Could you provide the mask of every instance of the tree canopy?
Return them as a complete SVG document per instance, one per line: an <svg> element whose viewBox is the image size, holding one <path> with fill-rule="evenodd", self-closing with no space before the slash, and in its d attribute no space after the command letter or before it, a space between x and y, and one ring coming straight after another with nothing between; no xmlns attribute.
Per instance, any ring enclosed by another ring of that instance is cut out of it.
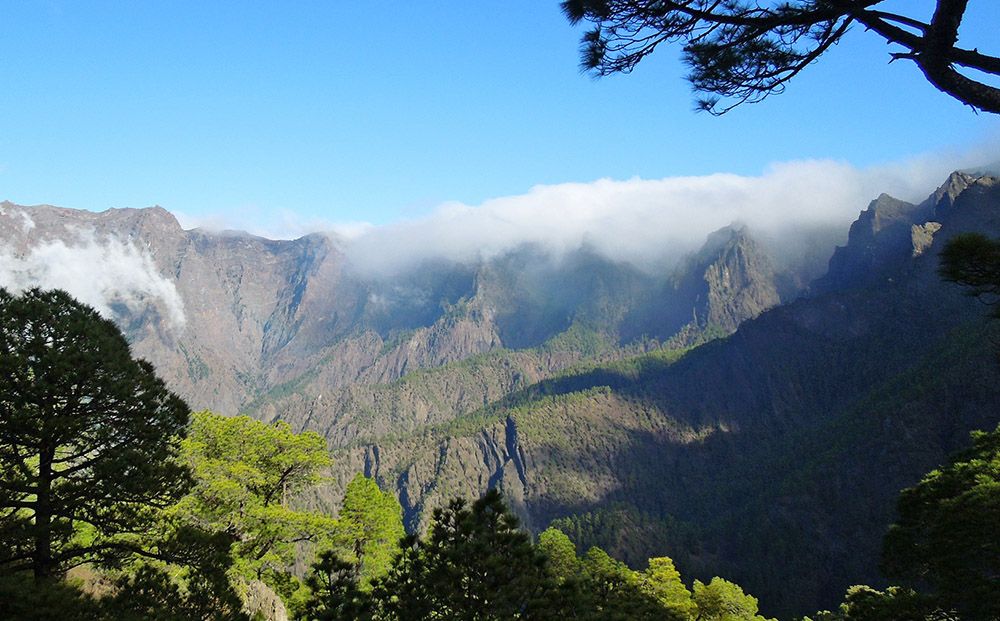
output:
<svg viewBox="0 0 1000 621"><path fill-rule="evenodd" d="M294 562L295 543L305 541L317 541L333 532L336 522L328 516L312 512L296 510L289 505L289 500L320 481L320 471L331 463L325 440L314 432L293 433L288 423L280 422L270 425L244 416L228 418L207 412L194 413L190 433L182 445L182 457L193 473L195 484L191 492L170 510L182 521L209 532L223 533L233 541L233 555L238 570L248 577L262 578L270 570L281 572Z"/></svg>
<svg viewBox="0 0 1000 621"><path fill-rule="evenodd" d="M394 558L400 551L399 542L406 535L402 520L402 509L396 497L379 489L375 481L359 473L347 486L342 507L338 515L338 525L334 548L342 560L358 564L361 586L367 589L373 580L386 574Z"/></svg>
<svg viewBox="0 0 1000 621"><path fill-rule="evenodd" d="M527 534L520 530L518 519L504 507L499 491L491 490L469 508L463 500L455 499L446 508L435 510L431 530L425 542L410 538L388 576L376 588L374 593L381 606L383 618L396 619L440 618L445 619L481 619L545 618L538 609L546 604L546 594L555 587L545 570L545 559L532 544Z"/></svg>
<svg viewBox="0 0 1000 621"><path fill-rule="evenodd" d="M967 287L967 294L976 297L985 304L996 306L1000 299L1000 241L992 239L978 233L963 233L950 239L940 254L940 274L943 279ZM994 317L1000 318L1000 306L993 311Z"/></svg>
<svg viewBox="0 0 1000 621"><path fill-rule="evenodd" d="M707 585L695 579L693 587L693 598L698 613L697 620L702 621L767 621L758 614L758 600L754 597L745 593L740 586L719 577L714 577Z"/></svg>
<svg viewBox="0 0 1000 621"><path fill-rule="evenodd" d="M36 579L53 577L70 568L89 562L109 562L138 551L135 540L155 519L157 510L174 503L190 485L184 466L176 459L180 440L186 433L188 406L165 386L148 362L133 359L128 344L115 325L64 292L33 289L16 296L0 288L0 567L10 571L31 569Z"/></svg>
<svg viewBox="0 0 1000 621"><path fill-rule="evenodd" d="M884 548L884 568L890 577L901 578L917 587L927 587L941 609L957 609L964 617L972 619L1000 619L1000 541L995 533L1000 521L1000 426L992 432L972 432L972 448L957 454L949 464L926 475L919 484L902 492L898 504L899 517L887 535Z"/></svg>
<svg viewBox="0 0 1000 621"><path fill-rule="evenodd" d="M683 60L689 68L688 79L696 92L704 95L697 107L719 115L742 103L757 102L784 89L787 82L828 51L853 27L860 27L896 46L889 59L913 62L934 87L976 109L1000 114L1000 89L987 83L979 76L1000 76L1000 57L959 46L959 30L970 0L937 0L929 15L919 15L914 7L908 15L887 10L888 0L801 0L765 3L759 0L563 0L562 9L573 25L584 20L593 26L584 34L581 47L581 68L600 76L631 72L639 62L663 44L680 43L683 47Z"/></svg>

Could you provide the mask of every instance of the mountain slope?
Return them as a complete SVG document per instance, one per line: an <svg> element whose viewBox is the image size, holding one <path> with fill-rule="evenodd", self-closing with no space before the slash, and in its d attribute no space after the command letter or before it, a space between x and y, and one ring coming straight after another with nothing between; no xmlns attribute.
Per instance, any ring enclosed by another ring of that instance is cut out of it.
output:
<svg viewBox="0 0 1000 621"><path fill-rule="evenodd" d="M670 553L686 571L699 577L724 571L783 614L810 612L805 606L832 605L852 582L879 582L876 566L881 535L890 520L896 494L965 442L969 429L995 426L1000 419L997 369L981 306L936 276L936 251L949 236L972 229L1000 235L1000 188L995 179L957 176L929 198L919 219L913 207L882 197L864 214L854 231L880 219L911 233L915 225L928 232L916 253L912 237L878 227L873 236L854 232L841 256L865 257L853 286L846 276L828 293L775 308L742 325L731 337L699 347L675 362L655 354L601 369L577 371L539 383L460 420L342 451L338 457L338 478L362 469L398 492L412 526L424 523L430 509L453 495L470 495L499 484L532 529L542 529L553 520L574 532L583 544L597 543L638 564L648 555ZM848 262L836 257L830 262L833 273ZM892 218L876 213L889 204Z"/></svg>
<svg viewBox="0 0 1000 621"><path fill-rule="evenodd" d="M170 385L198 409L206 408L228 414L246 411L268 421L280 416L296 425L322 429L341 445L358 435L371 436L459 416L526 382L536 381L585 360L611 360L643 351L681 332L688 341L716 329L711 312L725 313L725 332L760 310L757 306L724 308L746 292L773 288L774 273L745 271L747 265L767 261L744 229L738 243L748 261L732 263L713 283L735 277L721 297L706 298L697 287L677 288L668 274L648 274L626 263L611 261L584 247L558 255L538 246L521 246L486 261L463 264L431 259L392 274L371 274L351 264L342 241L321 234L280 242L236 232L185 231L163 208L109 210L98 214L43 205L28 208L3 202L0 206L0 286L19 288L41 285L67 288L115 319L139 355L149 358ZM476 378L455 367L428 378L428 386L410 393L426 396L409 400L391 383L421 370L456 365L472 357ZM701 252L697 271L685 277L696 285L709 277L709 265L725 261L723 245ZM678 322L659 311L665 304L681 310ZM476 357L496 352L488 365ZM778 303L773 295L761 303Z"/></svg>

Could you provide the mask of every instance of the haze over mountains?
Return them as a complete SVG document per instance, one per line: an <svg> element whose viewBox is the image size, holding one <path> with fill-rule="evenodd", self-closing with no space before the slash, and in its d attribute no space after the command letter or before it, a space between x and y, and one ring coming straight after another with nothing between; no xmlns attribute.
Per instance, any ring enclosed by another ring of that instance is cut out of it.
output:
<svg viewBox="0 0 1000 621"><path fill-rule="evenodd" d="M478 254L472 251L427 253L430 225L390 229L377 247L321 234L276 241L244 234L185 230L162 208L91 213L46 206L0 205L0 287L61 286L115 318L135 347L193 407L287 421L323 433L338 450L330 498L359 470L398 493L411 528L425 523L431 509L456 494L469 496L498 485L534 531L556 521L581 545L598 544L637 565L650 555L670 554L687 576L728 575L783 614L839 599L848 583L877 583L878 546L898 492L963 444L970 429L997 425L997 371L982 307L936 277L936 252L950 236L969 229L1000 235L1000 184L992 177L957 172L921 203L878 196L849 228L818 220L792 230L735 222L645 261L629 260L630 235L617 231L621 252L606 239L568 233L556 246L514 235ZM388 260L363 262L378 247ZM401 241L406 232L421 239L408 246Z"/></svg>
<svg viewBox="0 0 1000 621"><path fill-rule="evenodd" d="M709 326L732 332L740 321L799 293L817 265L816 256L800 257L798 264L775 267L769 253L744 225L736 224L713 233L699 251L656 270L609 258L585 241L570 250L530 241L463 262L435 255L384 272L353 261L344 239L315 233L296 240L269 240L235 232L186 231L163 208L111 210L97 214L45 206L21 207L3 202L0 219L5 245L0 283L15 288L36 285L65 288L119 322L140 354L148 356L193 405L233 414L292 382L313 384L312 396L351 384L385 383L419 368L434 367L493 350L535 348L570 329L596 339L608 358L642 350L683 332L688 341ZM589 353L551 346L552 352L536 364L533 379L586 357ZM832 229L812 230L813 235L831 237Z"/></svg>

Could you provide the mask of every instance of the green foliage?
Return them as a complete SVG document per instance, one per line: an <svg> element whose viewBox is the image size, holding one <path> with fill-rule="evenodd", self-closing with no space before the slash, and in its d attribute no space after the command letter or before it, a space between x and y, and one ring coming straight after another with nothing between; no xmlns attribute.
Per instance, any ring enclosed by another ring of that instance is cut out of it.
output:
<svg viewBox="0 0 1000 621"><path fill-rule="evenodd" d="M886 536L884 550L884 569L889 576L901 578L918 588L927 585L941 608L958 610L962 615L974 619L991 619L1000 617L1000 541L995 534L1000 521L1000 425L995 431L972 433L972 447L955 455L947 466L930 472L914 487L904 490L900 495L898 509L899 517Z"/></svg>
<svg viewBox="0 0 1000 621"><path fill-rule="evenodd" d="M693 599L698 611L698 621L741 621L745 620L760 621L765 621L763 617L758 615L758 600L754 597L745 593L740 586L719 577L715 577L707 585L697 580L693 584Z"/></svg>
<svg viewBox="0 0 1000 621"><path fill-rule="evenodd" d="M980 233L963 233L950 239L940 254L940 275L944 280L960 284L968 288L968 294L977 297L987 303L995 305L1000 299L1000 241L990 239ZM1000 317L1000 307L994 310L994 316Z"/></svg>
<svg viewBox="0 0 1000 621"><path fill-rule="evenodd" d="M172 572L162 566L143 563L116 577L109 575L101 576L101 588L95 593L93 584L86 590L74 580L65 581L53 579L35 580L26 573L0 574L0 618L22 621L161 621L248 621L241 609L240 599L219 574L195 572L180 582Z"/></svg>
<svg viewBox="0 0 1000 621"><path fill-rule="evenodd" d="M576 608L587 615L602 619L663 619L666 612L654 599L641 591L639 576L622 562L612 558L603 550L597 547L591 547L581 560L583 578L579 587L580 593L577 599Z"/></svg>
<svg viewBox="0 0 1000 621"><path fill-rule="evenodd" d="M912 590L894 586L888 588L883 592L864 585L856 585L848 589L844 601L836 612L823 611L814 615L815 621L957 621L959 617L936 608L930 600Z"/></svg>
<svg viewBox="0 0 1000 621"><path fill-rule="evenodd" d="M463 501L456 499L446 508L435 510L432 528L425 541L409 541L386 579L376 586L373 594L381 615L390 619L491 619L538 618L555 586L545 570L545 559L534 547L526 534L519 529L518 520L503 505L499 492L492 490L468 508Z"/></svg>
<svg viewBox="0 0 1000 621"><path fill-rule="evenodd" d="M681 620L691 620L697 616L698 609L694 602L691 593L681 580L680 574L675 567L672 559L665 557L650 558L648 567L640 576L640 590L654 599L669 612L669 617Z"/></svg>
<svg viewBox="0 0 1000 621"><path fill-rule="evenodd" d="M582 567L576 553L575 546L568 536L558 529L551 527L539 534L537 546L539 550L547 559L548 572L561 584L579 578Z"/></svg>
<svg viewBox="0 0 1000 621"><path fill-rule="evenodd" d="M617 346L615 340L606 334L596 329L590 327L580 322L574 322L565 330L545 341L538 349L546 353L569 352L575 354L581 354L585 358L592 358L600 356L614 350Z"/></svg>
<svg viewBox="0 0 1000 621"><path fill-rule="evenodd" d="M311 593L304 606L303 618L313 621L358 620L371 618L371 601L370 594L359 587L360 577L359 563L342 560L333 549L321 553L306 579L306 584Z"/></svg>
<svg viewBox="0 0 1000 621"><path fill-rule="evenodd" d="M331 464L324 440L315 434L293 434L287 424L267 425L244 418L224 419L205 412L196 415L189 429L188 406L164 387L147 362L132 360L127 343L113 324L61 292L29 291L17 297L0 290L0 561L0 618L128 619L243 619L240 598L232 587L230 568L235 554L238 575L284 575L294 556L294 543L328 534L334 523L329 517L290 510L287 500L320 481L319 472ZM62 570L88 563L105 568L103 596L95 600L57 578ZM23 570L32 570L35 580L29 580Z"/></svg>
<svg viewBox="0 0 1000 621"><path fill-rule="evenodd" d="M220 573L194 573L182 585L164 568L146 564L117 580L115 594L101 600L102 608L109 619L128 621L186 621L191 619L218 621L241 621L246 619L240 599Z"/></svg>
<svg viewBox="0 0 1000 621"><path fill-rule="evenodd" d="M332 546L322 551L305 579L310 594L304 605L304 617L310 619L321 620L370 618L372 604L370 594L373 583L385 576L400 551L399 541L405 536L402 520L402 509L394 496L380 490L373 480L359 473L347 486L335 533L331 538Z"/></svg>
<svg viewBox="0 0 1000 621"><path fill-rule="evenodd" d="M651 559L647 570L639 574L595 546L582 559L577 557L574 544L566 535L551 527L542 533L534 546L494 489L470 507L459 498L437 511L427 538L406 537L386 577L374 580L371 592L362 589L361 564L340 558L334 550L324 552L306 579L314 594L305 609L304 618L317 621L359 619L386 621L435 619L460 620L541 619L684 621L704 619L764 621L756 615L757 600L743 593L738 586L717 578L708 586L695 583L704 610L698 608L669 557Z"/></svg>
<svg viewBox="0 0 1000 621"><path fill-rule="evenodd" d="M548 528L539 538L538 548L549 558L550 573L558 578L563 586L563 596L568 591L572 593L571 604L562 603L562 610L577 618L614 619L647 619L683 621L706 619L762 619L756 616L757 600L744 594L738 586L716 577L708 586L695 582L700 594L701 608L683 582L671 559L667 557L649 558L648 567L644 572L636 572L598 547L591 547L582 559L577 558L572 541L558 529Z"/></svg>
<svg viewBox="0 0 1000 621"><path fill-rule="evenodd" d="M283 571L294 561L295 543L303 541L317 541L333 532L335 520L321 514L294 510L289 505L289 499L320 482L320 471L331 464L325 441L317 434L309 432L295 434L287 424L282 422L270 425L244 417L227 418L207 412L194 413L190 436L182 443L182 456L194 474L195 486L171 511L176 518L208 531L227 534L233 543L233 554L237 572L246 577L264 578L269 571Z"/></svg>
<svg viewBox="0 0 1000 621"><path fill-rule="evenodd" d="M116 563L138 551L134 535L151 526L159 510L181 497L189 483L184 466L175 459L188 419L188 408L182 400L167 389L148 362L133 359L127 343L114 324L61 291L30 290L16 297L0 288L0 566L8 570L31 569L38 580L53 577L68 568L88 562Z"/></svg>
<svg viewBox="0 0 1000 621"><path fill-rule="evenodd" d="M591 584L599 592L601 596L606 598L613 592L638 585L638 577L622 562L612 558L603 550L595 546L590 548L581 561L583 573Z"/></svg>
<svg viewBox="0 0 1000 621"><path fill-rule="evenodd" d="M565 532L579 546L585 548L596 546L612 549L615 554L628 562L637 563L643 559L645 550L671 548L689 548L695 544L691 531L691 526L668 516L662 516L646 513L631 503L617 502L607 504L601 508L554 519L550 525ZM642 500L638 492L634 497Z"/></svg>
<svg viewBox="0 0 1000 621"><path fill-rule="evenodd" d="M101 609L99 603L72 585L65 582L52 579L37 581L24 572L10 573L0 573L0 619L24 621L51 621L56 618L62 621L93 621L101 618Z"/></svg>
<svg viewBox="0 0 1000 621"><path fill-rule="evenodd" d="M381 491L374 480L358 474L347 486L342 507L338 516L339 520L336 537L335 550L340 559L359 565L359 580L363 589L369 588L372 581L385 575L395 557L400 551L399 542L405 535L402 519L402 508L394 495Z"/></svg>

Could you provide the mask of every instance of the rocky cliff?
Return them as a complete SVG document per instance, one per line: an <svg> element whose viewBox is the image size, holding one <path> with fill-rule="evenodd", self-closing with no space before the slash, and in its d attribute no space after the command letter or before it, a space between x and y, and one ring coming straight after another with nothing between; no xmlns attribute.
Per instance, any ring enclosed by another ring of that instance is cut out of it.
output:
<svg viewBox="0 0 1000 621"><path fill-rule="evenodd" d="M677 360L663 350L618 362L571 370L519 390L504 399L444 424L434 424L339 451L332 497L353 472L364 471L398 492L412 528L424 524L430 509L455 495L473 496L490 486L501 486L530 527L539 530L554 522L573 533L582 545L598 544L638 565L655 554L671 554L687 572L703 578L721 572L736 579L782 614L803 614L802 603L835 603L850 583L880 583L877 564L881 536L891 520L896 494L965 443L969 430L994 427L1000 420L1000 397L991 330L980 305L937 277L937 249L954 234L972 229L1000 236L1000 187L993 177L953 177L920 208L882 196L855 223L848 246L831 261L831 272L851 264L865 267L852 282L842 270L836 289L758 314L729 337L696 348ZM706 264L718 291L726 291L726 265L747 265L737 230L715 241L725 250ZM925 232L917 250L912 244L914 225ZM711 279L697 284L704 293L713 287Z"/></svg>
<svg viewBox="0 0 1000 621"><path fill-rule="evenodd" d="M598 544L637 565L654 553L673 555L687 576L729 575L784 613L803 613L801 603L834 602L851 582L879 582L875 562L882 527L891 519L894 494L963 443L969 429L997 423L996 371L982 308L936 277L936 252L951 235L971 229L1000 235L1000 195L992 178L957 172L924 202L915 205L881 195L862 213L809 298L798 298L800 276L776 268L765 246L741 225L725 227L677 265L654 274L604 257L585 247L558 255L536 246L518 247L492 259L464 264L430 261L390 275L371 276L351 265L344 241L321 234L280 242L237 233L185 232L164 209L81 212L46 206L0 205L0 285L14 288L42 284L67 288L116 319L139 352L195 407L290 421L296 428L320 430L338 450L332 483L316 501L331 508L354 473L364 471L398 494L412 529L425 525L431 509L456 495L471 496L497 485L534 531L555 523L572 532L580 545Z"/></svg>
<svg viewBox="0 0 1000 621"><path fill-rule="evenodd" d="M724 257L733 245L702 250L696 272L686 275L689 290L670 285L670 277L650 274L624 263L611 261L584 247L559 257L533 245L514 249L490 261L462 264L431 260L390 275L366 276L349 263L342 241L320 233L295 240L269 240L237 232L185 231L163 208L110 210L94 213L45 206L23 207L4 202L0 207L0 238L3 250L0 285L16 288L39 285L65 287L114 318L127 334L137 354L150 359L172 387L196 407L232 414L245 410L268 421L280 417L300 427L318 428L339 444L447 420L583 360L607 360L641 352L683 329L689 340L717 323L726 331L778 299L758 296L757 290L770 288L772 275ZM669 320L658 309L669 303L700 319L689 326ZM710 274L708 264L715 259L720 267ZM441 367L441 373L413 374ZM740 244L751 244L745 231Z"/></svg>

